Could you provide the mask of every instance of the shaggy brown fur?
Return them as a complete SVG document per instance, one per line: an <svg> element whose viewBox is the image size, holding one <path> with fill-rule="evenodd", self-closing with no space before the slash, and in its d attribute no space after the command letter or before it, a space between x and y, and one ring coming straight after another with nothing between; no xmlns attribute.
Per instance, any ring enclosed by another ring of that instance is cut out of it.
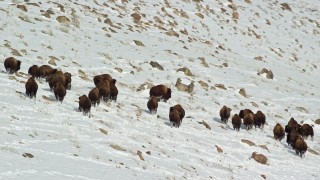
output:
<svg viewBox="0 0 320 180"><path fill-rule="evenodd" d="M284 128L278 123L277 123L274 128L273 131L275 140L279 140L280 141L284 138L285 134Z"/></svg>
<svg viewBox="0 0 320 180"><path fill-rule="evenodd" d="M239 131L241 126L241 119L238 114L234 114L234 116L232 118L232 123L234 130L235 130Z"/></svg>
<svg viewBox="0 0 320 180"><path fill-rule="evenodd" d="M151 96L148 101L147 104L147 106L151 114L153 114L157 113L158 103L158 101L155 97Z"/></svg>
<svg viewBox="0 0 320 180"><path fill-rule="evenodd" d="M149 94L150 96L161 97L160 99L162 100L163 99L165 103L170 97L171 99L171 92L172 92L170 88L169 88L164 85L161 84L159 85L154 86L150 89Z"/></svg>
<svg viewBox="0 0 320 180"><path fill-rule="evenodd" d="M305 153L306 152L308 147L307 144L303 139L304 138L299 137L295 142L293 148L294 148L297 155L300 155L301 159Z"/></svg>
<svg viewBox="0 0 320 180"><path fill-rule="evenodd" d="M174 109L169 113L169 117L171 124L172 122L174 127L179 127L181 123L181 120L179 111L175 109Z"/></svg>
<svg viewBox="0 0 320 180"><path fill-rule="evenodd" d="M96 87L98 87L100 83L108 81L110 83L112 83L112 79L113 80L111 76L112 75L106 74L100 74L102 75L98 75L93 78L94 83Z"/></svg>
<svg viewBox="0 0 320 180"><path fill-rule="evenodd" d="M301 126L299 126L298 131L301 136L307 139L309 135L310 137L311 135L311 140L313 140L314 132L312 126L311 126L308 124L304 124Z"/></svg>
<svg viewBox="0 0 320 180"><path fill-rule="evenodd" d="M285 127L285 132L288 133L289 133L293 130L297 130L298 128L298 124L296 120L292 117L289 121L287 125Z"/></svg>
<svg viewBox="0 0 320 180"><path fill-rule="evenodd" d="M90 100L92 105L95 107L97 103L98 106L100 103L100 96L99 89L96 87L94 88L89 92L88 96Z"/></svg>
<svg viewBox="0 0 320 180"><path fill-rule="evenodd" d="M257 111L255 115L254 113L254 121L255 129L258 125L258 128L262 127L262 130L266 121L266 117L261 111Z"/></svg>
<svg viewBox="0 0 320 180"><path fill-rule="evenodd" d="M59 82L61 82L64 86L66 89L66 82L65 77L62 71L57 71L53 74L49 75L46 79L46 80L49 84L50 89L52 90L55 85Z"/></svg>
<svg viewBox="0 0 320 180"><path fill-rule="evenodd" d="M91 109L91 102L89 98L85 95L83 95L79 97L79 111L83 112L84 115L88 115L86 114L90 113Z"/></svg>
<svg viewBox="0 0 320 180"><path fill-rule="evenodd" d="M185 111L180 104L178 104L176 105L172 107L171 106L169 112L170 110L170 112L174 110L177 110L179 113L181 122L182 122L182 118L183 119L185 115Z"/></svg>
<svg viewBox="0 0 320 180"><path fill-rule="evenodd" d="M255 114L249 109L243 109L245 110L240 110L239 115L240 118L243 119L245 115L250 113Z"/></svg>
<svg viewBox="0 0 320 180"><path fill-rule="evenodd" d="M116 101L117 101L118 90L115 84L116 84L116 80L114 78L110 84L110 99Z"/></svg>
<svg viewBox="0 0 320 180"><path fill-rule="evenodd" d="M46 78L50 75L56 72L57 70L58 69L53 69L51 66L47 65L43 65L39 67L39 74L38 74L40 78Z"/></svg>
<svg viewBox="0 0 320 180"><path fill-rule="evenodd" d="M26 95L30 98L31 98L35 97L36 99L37 89L38 91L38 86L34 78L32 77L30 77L26 83L25 86L26 91Z"/></svg>
<svg viewBox="0 0 320 180"><path fill-rule="evenodd" d="M253 113L249 113L245 115L243 119L243 122L246 127L247 130L250 130L252 128L254 121L254 114Z"/></svg>
<svg viewBox="0 0 320 180"><path fill-rule="evenodd" d="M65 72L64 74L65 80L65 86L67 90L70 90L71 88L71 83L72 79L71 78L71 74L69 72Z"/></svg>
<svg viewBox="0 0 320 180"><path fill-rule="evenodd" d="M220 113L221 121L226 124L227 124L228 120L230 116L231 108L227 107L228 106L224 106L220 109Z"/></svg>
<svg viewBox="0 0 320 180"><path fill-rule="evenodd" d="M298 131L296 130L292 130L291 132L287 134L287 141L288 145L292 145L290 146L294 147L294 144L296 140L300 137L302 136L298 133Z"/></svg>
<svg viewBox="0 0 320 180"><path fill-rule="evenodd" d="M6 58L4 62L4 64L6 71L10 73L11 74L12 74L20 70L21 62L21 61L16 59L13 57L8 57L10 58Z"/></svg>
<svg viewBox="0 0 320 180"><path fill-rule="evenodd" d="M63 83L59 82L53 87L54 94L57 100L58 100L62 103L63 100L66 94L66 88L65 88Z"/></svg>
<svg viewBox="0 0 320 180"><path fill-rule="evenodd" d="M36 65L31 66L28 70L28 74L29 74L34 78L38 78L39 76L39 67Z"/></svg>
<svg viewBox="0 0 320 180"><path fill-rule="evenodd" d="M100 97L103 101L107 102L110 98L110 85L108 81L104 81L106 82L102 82L98 85L99 93L100 93Z"/></svg>

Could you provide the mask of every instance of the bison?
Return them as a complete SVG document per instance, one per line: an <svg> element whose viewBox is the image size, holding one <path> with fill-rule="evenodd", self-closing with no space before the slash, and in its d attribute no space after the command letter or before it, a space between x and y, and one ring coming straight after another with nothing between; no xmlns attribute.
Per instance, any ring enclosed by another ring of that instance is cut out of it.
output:
<svg viewBox="0 0 320 180"><path fill-rule="evenodd" d="M284 138L285 134L284 128L278 123L277 123L274 128L273 131L275 140L279 140L280 141Z"/></svg>
<svg viewBox="0 0 320 180"><path fill-rule="evenodd" d="M289 133L293 130L297 130L298 128L298 124L296 120L292 117L289 121L287 125L285 127L285 132L288 133Z"/></svg>
<svg viewBox="0 0 320 180"><path fill-rule="evenodd" d="M101 82L98 86L100 97L103 101L107 102L110 98L110 85L108 81L104 81L106 82Z"/></svg>
<svg viewBox="0 0 320 180"><path fill-rule="evenodd" d="M228 120L230 116L231 109L229 107L225 106L224 106L220 109L220 113L221 121L226 124L227 124Z"/></svg>
<svg viewBox="0 0 320 180"><path fill-rule="evenodd" d="M169 88L164 85L160 84L161 85L157 85L150 88L149 95L152 96L158 97L165 102L170 98L171 98L171 92L172 92L170 88Z"/></svg>
<svg viewBox="0 0 320 180"><path fill-rule="evenodd" d="M64 74L65 80L65 86L67 90L70 90L71 88L71 83L72 79L71 78L71 74L69 72L65 72Z"/></svg>
<svg viewBox="0 0 320 180"><path fill-rule="evenodd" d="M112 82L110 84L110 99L116 101L117 101L118 90L115 84L116 84L116 79L112 79Z"/></svg>
<svg viewBox="0 0 320 180"><path fill-rule="evenodd" d="M30 77L27 81L25 85L26 93L26 94L29 98L33 98L34 96L36 99L36 95L38 88L38 86L34 78L32 77Z"/></svg>
<svg viewBox="0 0 320 180"><path fill-rule="evenodd" d="M242 120L246 114L252 113L253 115L253 112L249 109L243 109L245 110L240 110L239 115L239 116Z"/></svg>
<svg viewBox="0 0 320 180"><path fill-rule="evenodd" d="M5 59L4 64L6 71L10 73L11 74L12 74L20 70L21 62L21 61L16 59L13 57L9 57Z"/></svg>
<svg viewBox="0 0 320 180"><path fill-rule="evenodd" d="M108 81L110 83L112 83L112 79L113 80L111 76L112 75L106 74L102 74L100 75L94 76L93 80L96 87L98 87L100 83Z"/></svg>
<svg viewBox="0 0 320 180"><path fill-rule="evenodd" d="M232 123L234 130L240 131L239 130L241 126L241 119L238 114L234 114L234 116L232 118Z"/></svg>
<svg viewBox="0 0 320 180"><path fill-rule="evenodd" d="M293 147L294 147L294 144L296 140L300 137L302 136L297 132L299 131L295 130L292 130L291 132L287 134L287 138L286 142Z"/></svg>
<svg viewBox="0 0 320 180"><path fill-rule="evenodd" d="M185 115L185 111L180 104L177 104L177 105L170 107L169 111L172 112L170 111L177 110L179 113L181 122L182 122L182 118L183 119Z"/></svg>
<svg viewBox="0 0 320 180"><path fill-rule="evenodd" d="M39 69L38 65L35 65L31 66L28 70L28 74L32 76L34 78L38 78L39 76Z"/></svg>
<svg viewBox="0 0 320 180"><path fill-rule="evenodd" d="M266 116L261 111L257 111L255 115L254 113L254 121L255 129L258 125L258 128L262 127L262 130L266 121Z"/></svg>
<svg viewBox="0 0 320 180"><path fill-rule="evenodd" d="M298 127L298 131L301 136L305 138L308 138L308 136L311 136L311 140L313 140L314 132L312 126L311 126L308 124L303 124L303 125Z"/></svg>
<svg viewBox="0 0 320 180"><path fill-rule="evenodd" d="M308 147L306 142L305 142L303 138L299 137L298 138L295 142L293 147L297 155L300 155L301 159L305 153L306 152Z"/></svg>
<svg viewBox="0 0 320 180"><path fill-rule="evenodd" d="M151 114L153 114L157 113L158 103L158 101L155 97L151 96L148 101L147 104L147 106Z"/></svg>
<svg viewBox="0 0 320 180"><path fill-rule="evenodd" d="M99 89L96 87L94 88L90 91L88 95L89 99L90 100L92 105L95 107L97 103L98 106L100 103L100 96Z"/></svg>
<svg viewBox="0 0 320 180"><path fill-rule="evenodd" d="M63 83L59 82L56 84L55 84L53 88L54 94L57 100L58 100L62 103L63 100L66 94L66 88L65 88Z"/></svg>
<svg viewBox="0 0 320 180"><path fill-rule="evenodd" d="M66 80L64 75L62 71L56 71L56 72L50 75L46 78L46 80L48 83L51 90L52 90L56 83L57 84L59 82L60 82L65 86L63 87L67 88L66 84Z"/></svg>
<svg viewBox="0 0 320 180"><path fill-rule="evenodd" d="M171 124L172 122L174 127L178 127L178 129L181 123L181 119L179 111L177 109L173 109L173 110L169 112L169 117Z"/></svg>
<svg viewBox="0 0 320 180"><path fill-rule="evenodd" d="M91 109L91 104L92 104L90 100L86 95L83 95L79 97L79 108L78 106L79 111L83 112L84 115L88 115L86 114L90 113Z"/></svg>
<svg viewBox="0 0 320 180"><path fill-rule="evenodd" d="M39 67L39 74L38 74L40 78L46 78L50 75L56 72L58 70L56 69L55 69L48 65L43 65Z"/></svg>
<svg viewBox="0 0 320 180"><path fill-rule="evenodd" d="M249 113L245 115L243 119L243 122L246 127L247 130L250 130L252 128L254 121L254 114L253 113Z"/></svg>

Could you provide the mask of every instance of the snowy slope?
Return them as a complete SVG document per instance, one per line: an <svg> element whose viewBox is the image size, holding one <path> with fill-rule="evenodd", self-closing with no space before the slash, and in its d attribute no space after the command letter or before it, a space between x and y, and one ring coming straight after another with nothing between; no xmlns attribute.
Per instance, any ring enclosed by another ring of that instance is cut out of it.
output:
<svg viewBox="0 0 320 180"><path fill-rule="evenodd" d="M22 61L21 71L13 75L7 74L3 67L0 74L1 135L0 140L0 179L7 179L249 179L261 179L263 174L268 179L319 179L320 150L319 127L314 121L320 117L319 75L320 17L320 4L318 0L288 2L291 10L283 8L282 2L265 0L213 1L206 0L138 1L63 0L42 2L0 1L0 53L0 64L11 55ZM56 101L45 80L37 80L39 87L36 101L26 97L24 84L28 78L28 68L34 64L49 64L55 62L55 67L72 74L72 87L62 103ZM91 110L92 117L83 116L78 110L78 97L89 92L94 86L92 77L107 72L116 80L119 93L117 102L103 103ZM302 160L284 140L278 142L273 139L273 128L277 122L284 126L292 116L299 122L313 125L315 137L306 141L310 149ZM230 120L226 126L220 122L219 111L223 104L232 107L232 115L245 108L266 113L268 123L263 130L258 129L234 131ZM173 89L172 99L159 103L157 115L151 115L146 107L150 85L165 84ZM187 112L180 128L172 128L168 118L169 108L179 102ZM174 85L179 77L184 84L194 83L193 93L179 91ZM259 164L250 157L253 152L263 153L268 159L267 165ZM275 78L269 79L256 73L265 68L272 70ZM188 67L193 75L189 77L177 69ZM153 68L150 64L151 60L158 62L164 70ZM65 16L70 20L64 23L57 20L58 16ZM245 89L247 97L238 94L241 88ZM241 140L249 140L256 145L250 146ZM201 121L206 122L212 129L207 129ZM25 153L33 154L32 158L24 157ZM233 19L232 15L238 13L239 19ZM219 88L217 84L224 85L225 89ZM221 148L223 152L219 153L217 147ZM144 161L139 158L140 151Z"/></svg>

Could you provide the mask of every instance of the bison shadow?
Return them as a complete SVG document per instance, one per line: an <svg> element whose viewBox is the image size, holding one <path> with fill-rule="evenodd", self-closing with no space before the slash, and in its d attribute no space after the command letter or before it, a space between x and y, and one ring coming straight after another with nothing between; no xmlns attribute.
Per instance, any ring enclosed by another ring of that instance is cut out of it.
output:
<svg viewBox="0 0 320 180"><path fill-rule="evenodd" d="M213 120L219 123L219 124L223 124L221 120L221 118L214 117Z"/></svg>
<svg viewBox="0 0 320 180"><path fill-rule="evenodd" d="M171 122L170 122L164 122L164 124L171 127L172 129L173 125Z"/></svg>

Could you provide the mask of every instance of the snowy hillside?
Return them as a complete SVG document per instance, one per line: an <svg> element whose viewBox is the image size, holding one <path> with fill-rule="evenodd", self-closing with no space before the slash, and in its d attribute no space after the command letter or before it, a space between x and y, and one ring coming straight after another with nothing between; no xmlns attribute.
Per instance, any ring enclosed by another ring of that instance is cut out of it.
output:
<svg viewBox="0 0 320 180"><path fill-rule="evenodd" d="M319 77L320 59L320 2L316 0L303 1L235 0L170 0L157 1L129 0L80 0L34 1L0 0L0 62L2 66L0 74L0 133L0 179L148 179L319 179L320 149L319 125L320 113ZM29 77L28 70L33 64L40 65L46 64L72 74L72 86L62 103L57 102L45 79L37 80L39 87L36 99L29 99L25 93L25 83ZM91 119L78 111L78 97L89 92L94 87L93 76L108 73L116 80L119 93L117 102L103 103L91 110ZM278 122L284 127L292 116L299 122L312 125L315 133L313 141L307 139L308 150L303 158L296 155L294 150L288 146L285 139L280 142L273 139L273 128ZM254 128L248 132L243 125L239 132L234 131L230 119L227 125L220 123L219 109L224 105L231 107L232 115L247 107L254 112L261 110L267 117L267 124L263 130ZM159 102L157 115L151 115L147 107L150 86L164 83L173 90L171 99L166 102ZM169 120L169 108L179 103L185 109L186 115L180 128L173 128ZM7 74L3 65L5 59L11 55L22 62L20 71L14 74ZM260 164L250 157L254 151L269 158L266 164ZM188 89L182 92L180 87L185 85Z"/></svg>

